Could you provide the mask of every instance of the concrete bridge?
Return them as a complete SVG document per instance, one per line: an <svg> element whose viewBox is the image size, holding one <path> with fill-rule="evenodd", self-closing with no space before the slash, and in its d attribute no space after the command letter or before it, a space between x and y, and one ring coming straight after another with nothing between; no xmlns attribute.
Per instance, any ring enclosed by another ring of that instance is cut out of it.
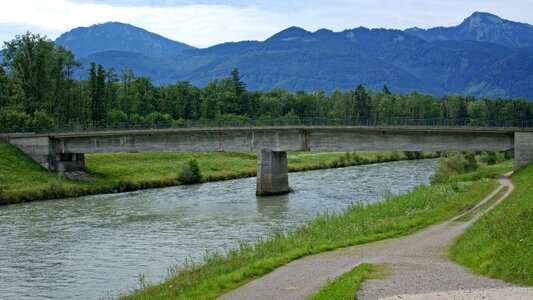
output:
<svg viewBox="0 0 533 300"><path fill-rule="evenodd" d="M458 127L436 126L267 126L260 127L143 129L137 130L98 131L69 133L48 133L42 134L28 133L5 134L0 136L19 148L48 170L60 172L84 170L84 153L137 152L248 152L255 151L259 153L257 165L257 195L268 195L289 192L288 178L287 151L352 151L375 150L420 151L499 151L515 149L515 170L533 161L533 128L505 127Z"/></svg>

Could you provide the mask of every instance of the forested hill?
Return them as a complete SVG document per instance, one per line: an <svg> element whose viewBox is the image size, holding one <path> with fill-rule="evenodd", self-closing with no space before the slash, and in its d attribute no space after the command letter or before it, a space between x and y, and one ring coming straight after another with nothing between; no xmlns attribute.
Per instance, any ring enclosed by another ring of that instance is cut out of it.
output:
<svg viewBox="0 0 533 300"><path fill-rule="evenodd" d="M108 51L124 51L135 52L152 57L177 57L181 52L195 48L188 45L171 40L156 34L134 26L117 22L107 22L109 23L95 25L88 27L79 27L63 34L56 40L56 44L61 45L70 50L75 54L77 58L82 58L97 53Z"/></svg>
<svg viewBox="0 0 533 300"><path fill-rule="evenodd" d="M446 28L395 30L358 28L335 32L324 29L312 32L296 27L286 29L261 42L251 41L221 44L205 49L197 49L126 24L110 23L75 29L59 37L56 42L73 51L86 68L92 62L100 63L107 68L113 67L118 71L131 68L136 75L150 77L155 84L172 83L183 79L201 87L214 79L226 76L233 68L238 68L250 90L268 90L279 87L293 92L298 90L331 92L337 88L344 90L360 84L378 91L386 84L392 91L402 93L416 91L438 95L457 93L481 97L506 98L523 97L533 100L533 39L533 26L505 20L490 14L476 12L457 26ZM87 70L79 70L76 77L87 77Z"/></svg>

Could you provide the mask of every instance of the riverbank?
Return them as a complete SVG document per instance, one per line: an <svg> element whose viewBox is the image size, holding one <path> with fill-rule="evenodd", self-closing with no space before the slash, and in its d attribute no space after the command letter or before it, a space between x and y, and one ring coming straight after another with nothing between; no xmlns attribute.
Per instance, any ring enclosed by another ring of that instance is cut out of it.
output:
<svg viewBox="0 0 533 300"><path fill-rule="evenodd" d="M479 212L480 206L489 201L505 187L509 188L506 193L497 198L496 202L502 202L511 192L514 186L508 178L500 178L498 187L471 209L463 211L446 221L405 236L335 250L310 256L294 261L223 296L221 300L228 299L235 300L255 298L260 299L308 299L335 277L340 279L331 285L337 288L329 290L329 299L354 299L355 287L342 279L344 272L357 266L364 266L366 261L376 265L386 265L386 276L377 280L370 279L363 282L361 290L357 294L357 299L380 299L391 296L404 299L420 293L453 291L459 288L463 290L472 290L508 287L509 283L474 275L463 268L447 260L445 254L447 245L470 224L453 222L469 211ZM342 297L345 290L353 292L347 297ZM427 299L434 299L436 295ZM531 296L531 292L525 291Z"/></svg>
<svg viewBox="0 0 533 300"><path fill-rule="evenodd" d="M389 198L381 202L369 205L353 204L341 214L323 214L308 223L286 233L278 233L253 245L243 243L237 248L228 250L224 253L212 253L206 256L203 263L176 267L171 274L175 274L162 283L143 288L124 298L129 299L212 299L267 273L278 267L303 256L348 246L367 243L374 241L407 234L450 218L459 212L468 208L487 195L497 185L494 179L480 179L473 181L464 181L418 187L406 194ZM488 172L483 167L470 176L476 177L480 174L500 174L513 168L510 161L490 167L492 172Z"/></svg>
<svg viewBox="0 0 533 300"><path fill-rule="evenodd" d="M510 177L515 184L515 189L506 201L482 217L467 230L450 248L450 255L452 260L467 267L476 273L521 285L533 286L533 163Z"/></svg>
<svg viewBox="0 0 533 300"><path fill-rule="evenodd" d="M191 159L197 160L202 174L202 182L226 180L240 178L256 176L257 153L134 153L90 154L86 155L86 168L92 180L87 182L68 179L55 173L46 171L30 158L13 146L0 141L0 205L59 198L74 197L86 195L133 191L137 190L180 185L179 173L183 165ZM409 159L430 158L436 157L437 153L423 152L419 154L415 153L393 152L353 152L349 153L337 152L288 152L289 172L343 167Z"/></svg>

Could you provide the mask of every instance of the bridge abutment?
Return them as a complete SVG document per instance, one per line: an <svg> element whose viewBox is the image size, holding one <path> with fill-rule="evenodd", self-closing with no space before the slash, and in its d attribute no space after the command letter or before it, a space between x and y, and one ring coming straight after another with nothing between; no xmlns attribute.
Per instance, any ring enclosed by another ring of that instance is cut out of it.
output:
<svg viewBox="0 0 533 300"><path fill-rule="evenodd" d="M515 171L525 166L533 161L533 132L515 132L514 139L515 166Z"/></svg>
<svg viewBox="0 0 533 300"><path fill-rule="evenodd" d="M287 151L273 151L269 149L264 149L259 152L257 164L257 180L256 195L261 196L280 194L288 193L290 189L288 183L288 170Z"/></svg>
<svg viewBox="0 0 533 300"><path fill-rule="evenodd" d="M48 137L26 137L22 136L8 139L9 143L15 146L29 156L47 170L61 173L77 171L83 171L85 168L85 158L83 153L60 153L57 149L57 147L52 139Z"/></svg>
<svg viewBox="0 0 533 300"><path fill-rule="evenodd" d="M85 158L84 153L56 153L55 158L52 164L53 170L54 171L61 173L80 171L84 171L85 167Z"/></svg>

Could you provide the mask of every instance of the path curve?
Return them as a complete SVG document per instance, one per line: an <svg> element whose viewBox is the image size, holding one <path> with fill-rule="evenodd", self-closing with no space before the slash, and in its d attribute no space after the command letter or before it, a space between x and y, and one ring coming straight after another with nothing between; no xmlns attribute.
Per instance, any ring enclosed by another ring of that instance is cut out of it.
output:
<svg viewBox="0 0 533 300"><path fill-rule="evenodd" d="M533 288L521 288L502 281L474 275L465 268L446 260L446 247L480 216L479 215L468 222L453 222L458 218L471 210L464 212L441 224L434 225L410 235L361 245L344 248L305 257L291 262L220 297L219 299L305 299L317 293L324 285L363 262L370 263L385 263L390 266L389 275L384 279L364 281L357 299L375 299L390 297L405 299L416 294L433 295L443 295L442 299L464 299L465 295L455 297L455 292L465 292L475 298L476 291L484 291L488 289L512 289L519 294L533 299ZM472 210L476 209L491 198L506 186L510 189L487 210L491 209L508 197L515 187L507 176L499 179L499 186L489 195L475 206Z"/></svg>

